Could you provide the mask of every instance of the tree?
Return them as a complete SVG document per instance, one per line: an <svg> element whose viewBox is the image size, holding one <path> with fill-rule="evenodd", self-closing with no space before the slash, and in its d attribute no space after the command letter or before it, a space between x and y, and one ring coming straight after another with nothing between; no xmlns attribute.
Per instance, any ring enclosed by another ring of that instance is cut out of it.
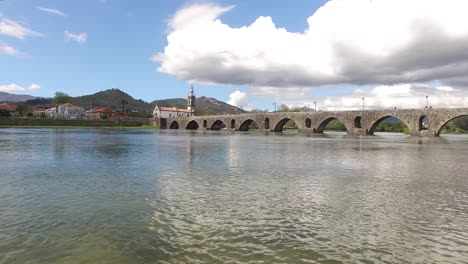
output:
<svg viewBox="0 0 468 264"><path fill-rule="evenodd" d="M56 107L56 112L58 112L58 106L61 104L70 103L72 102L72 98L67 94L63 92L57 91L59 92L56 92L54 97L53 99L53 103Z"/></svg>
<svg viewBox="0 0 468 264"><path fill-rule="evenodd" d="M308 112L312 110L306 106L301 106L303 107L295 107L290 110L293 112Z"/></svg>
<svg viewBox="0 0 468 264"><path fill-rule="evenodd" d="M283 104L279 105L279 107L277 111L280 112L289 112L290 110L290 109L287 105Z"/></svg>
<svg viewBox="0 0 468 264"><path fill-rule="evenodd" d="M10 111L6 109L0 109L0 117L10 117L11 115Z"/></svg>
<svg viewBox="0 0 468 264"><path fill-rule="evenodd" d="M346 131L346 128L344 124L340 121L336 119L335 119L331 121L326 125L325 130L340 131Z"/></svg>
<svg viewBox="0 0 468 264"><path fill-rule="evenodd" d="M129 104L128 103L128 101L124 99L121 100L122 108L122 113L125 113L125 105Z"/></svg>
<svg viewBox="0 0 468 264"><path fill-rule="evenodd" d="M19 105L16 107L16 111L19 116L22 117L25 115L28 109L28 107L24 105Z"/></svg>

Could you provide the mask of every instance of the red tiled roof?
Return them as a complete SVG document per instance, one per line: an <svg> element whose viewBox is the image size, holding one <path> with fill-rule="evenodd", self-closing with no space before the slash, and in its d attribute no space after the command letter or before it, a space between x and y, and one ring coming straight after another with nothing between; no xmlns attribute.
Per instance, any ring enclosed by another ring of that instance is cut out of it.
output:
<svg viewBox="0 0 468 264"><path fill-rule="evenodd" d="M182 109L174 107L159 107L160 110L163 111L181 112L188 113L190 113L193 112L187 109Z"/></svg>
<svg viewBox="0 0 468 264"><path fill-rule="evenodd" d="M1 104L0 105L0 109L2 109L10 111L16 111L16 105L12 105L4 103L3 103Z"/></svg>
<svg viewBox="0 0 468 264"><path fill-rule="evenodd" d="M91 108L91 110L96 111L104 111L102 110L108 111L112 111L112 109L107 107L93 107L95 108Z"/></svg>

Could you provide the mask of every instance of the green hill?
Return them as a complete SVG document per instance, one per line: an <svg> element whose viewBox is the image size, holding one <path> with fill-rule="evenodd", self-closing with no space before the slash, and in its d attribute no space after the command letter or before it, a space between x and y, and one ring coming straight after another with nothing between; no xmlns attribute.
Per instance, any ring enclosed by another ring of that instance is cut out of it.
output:
<svg viewBox="0 0 468 264"><path fill-rule="evenodd" d="M122 100L126 101L125 109L128 109L132 111L135 110L142 113L150 112L150 105L146 102L140 99L138 100L134 98L128 94L118 89L110 89L90 95L88 95L77 97L72 98L73 103L81 106L87 109L97 106L108 107L113 109L122 111Z"/></svg>
<svg viewBox="0 0 468 264"><path fill-rule="evenodd" d="M247 112L239 108L213 98L209 98L203 96L199 98L196 98L195 103L196 115L204 115L233 114L244 113ZM174 106L178 108L187 108L187 99L178 98L176 99L170 99L153 101L151 104L152 108L158 103L161 106L165 107L169 107Z"/></svg>
<svg viewBox="0 0 468 264"><path fill-rule="evenodd" d="M118 89L109 89L107 90L98 92L94 94L76 97L72 97L72 102L87 109L98 106L101 107L108 107L118 111L122 111L122 100L126 100L125 111L136 112L141 116L150 115L158 102L160 106L170 107L185 108L187 107L187 100L181 98L160 100L149 103L140 99L136 99L124 92ZM246 112L244 110L215 99L213 98L201 97L196 99L195 103L196 107L196 115L231 114ZM30 106L47 105L52 105L52 99L49 98L37 99L29 100L25 103Z"/></svg>

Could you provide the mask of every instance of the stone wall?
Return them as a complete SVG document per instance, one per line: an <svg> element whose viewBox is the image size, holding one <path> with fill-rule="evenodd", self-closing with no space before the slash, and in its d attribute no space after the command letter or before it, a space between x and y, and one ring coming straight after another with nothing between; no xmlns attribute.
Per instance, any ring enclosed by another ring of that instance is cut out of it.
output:
<svg viewBox="0 0 468 264"><path fill-rule="evenodd" d="M114 121L121 122L140 123L145 126L152 125L154 125L154 119L152 118L148 118L130 117L120 117L122 118L112 119Z"/></svg>
<svg viewBox="0 0 468 264"><path fill-rule="evenodd" d="M231 115L205 116L199 116L176 118L169 118L162 120L156 120L156 123L161 122L160 128L219 130L221 122L229 130L248 131L250 123L255 122L260 130L264 130L276 132L281 132L286 122L290 120L294 121L300 132L307 133L322 133L329 122L335 119L340 120L346 127L348 135L373 135L377 126L384 120L389 117L393 117L397 118L407 126L411 135L418 136L438 136L443 126L448 122L456 117L468 115L468 108L461 109L403 109L381 110L357 111L336 111L330 112L326 111L259 113ZM423 117L429 118L429 124L427 128L422 128L421 121Z"/></svg>

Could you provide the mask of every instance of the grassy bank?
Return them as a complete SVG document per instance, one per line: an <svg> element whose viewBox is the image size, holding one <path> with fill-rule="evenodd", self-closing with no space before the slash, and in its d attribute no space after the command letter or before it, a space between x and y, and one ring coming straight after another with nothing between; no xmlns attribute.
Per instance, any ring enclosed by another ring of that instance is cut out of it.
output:
<svg viewBox="0 0 468 264"><path fill-rule="evenodd" d="M34 128L39 129L43 128L54 129L64 129L79 128L94 129L98 128L109 129L159 129L159 127L151 126L43 126L23 125L0 125L0 128Z"/></svg>

